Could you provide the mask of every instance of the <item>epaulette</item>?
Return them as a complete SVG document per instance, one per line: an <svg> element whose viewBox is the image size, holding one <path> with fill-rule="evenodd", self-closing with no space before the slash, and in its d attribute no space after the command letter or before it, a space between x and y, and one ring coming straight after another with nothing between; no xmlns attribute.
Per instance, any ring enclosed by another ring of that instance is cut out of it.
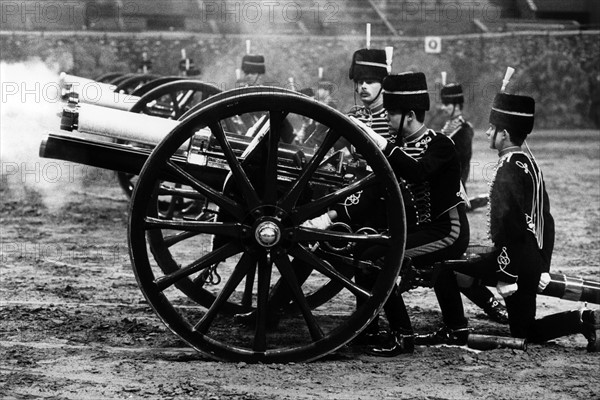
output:
<svg viewBox="0 0 600 400"><path fill-rule="evenodd" d="M451 138L454 135L459 131L466 122L462 116L463 115L459 115L459 116L447 121L441 131L441 133Z"/></svg>

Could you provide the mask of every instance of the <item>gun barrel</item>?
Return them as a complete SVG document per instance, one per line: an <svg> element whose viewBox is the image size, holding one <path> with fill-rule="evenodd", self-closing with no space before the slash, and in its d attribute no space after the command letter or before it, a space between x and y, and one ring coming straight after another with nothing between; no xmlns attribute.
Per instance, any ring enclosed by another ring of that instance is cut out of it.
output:
<svg viewBox="0 0 600 400"><path fill-rule="evenodd" d="M145 144L155 146L172 130L178 125L178 121L161 118L88 104L82 104L75 108L64 108L61 122L61 129L68 131L76 130L80 132L89 133L114 139Z"/></svg>
<svg viewBox="0 0 600 400"><path fill-rule="evenodd" d="M153 149L149 147L142 147L97 140L91 138L77 136L70 134L60 134L48 133L42 140L39 151L40 157L45 158L57 159L79 163L95 167L138 175ZM191 175L216 188L220 188L228 171L221 168L189 163L185 153L181 153L171 158L173 162L188 171ZM175 176L165 175L163 179L178 183L179 177Z"/></svg>
<svg viewBox="0 0 600 400"><path fill-rule="evenodd" d="M584 279L580 277L571 277L563 274L551 273L551 280L545 289L540 294L559 298L567 300L588 302L596 304L600 304L600 282L593 281Z"/></svg>
<svg viewBox="0 0 600 400"><path fill-rule="evenodd" d="M583 277L574 277L563 274L555 273L550 273L551 280L544 290L539 294L547 296L555 297L566 300L586 302L596 304L600 304L600 282L582 278ZM450 266L456 271L469 275L468 271L464 271L462 267L467 265L479 256L475 256L468 259L456 260L446 260L443 264Z"/></svg>
<svg viewBox="0 0 600 400"><path fill-rule="evenodd" d="M63 73L59 77L59 83L64 99L72 97L73 93L77 94L78 102L86 104L91 104L104 107L127 111L136 104L140 97L122 93L117 93L114 91L117 86L94 81L89 79Z"/></svg>

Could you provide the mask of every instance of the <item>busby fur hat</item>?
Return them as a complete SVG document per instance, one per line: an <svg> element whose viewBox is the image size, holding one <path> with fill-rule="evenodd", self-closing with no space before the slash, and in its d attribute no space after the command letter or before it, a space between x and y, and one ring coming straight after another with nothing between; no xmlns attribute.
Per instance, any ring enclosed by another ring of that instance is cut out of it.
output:
<svg viewBox="0 0 600 400"><path fill-rule="evenodd" d="M535 103L534 99L530 97L510 94L506 93L498 93L494 99L489 119L490 123L508 130L509 132L519 132L528 135L532 131L534 123Z"/></svg>
<svg viewBox="0 0 600 400"><path fill-rule="evenodd" d="M360 49L354 53L351 65L349 71L349 78L354 81L372 79L382 81L388 74L385 49Z"/></svg>
<svg viewBox="0 0 600 400"><path fill-rule="evenodd" d="M264 56L260 55L253 55L247 54L243 56L241 69L244 73L249 74L265 74L265 61Z"/></svg>
<svg viewBox="0 0 600 400"><path fill-rule="evenodd" d="M464 96L461 84L455 83L450 83L443 86L440 93L441 95L441 100L442 104L464 104Z"/></svg>
<svg viewBox="0 0 600 400"><path fill-rule="evenodd" d="M421 110L426 111L430 109L430 103L425 74L421 72L406 72L401 74L387 76L383 81L383 98L384 108L388 110L410 110L417 111Z"/></svg>

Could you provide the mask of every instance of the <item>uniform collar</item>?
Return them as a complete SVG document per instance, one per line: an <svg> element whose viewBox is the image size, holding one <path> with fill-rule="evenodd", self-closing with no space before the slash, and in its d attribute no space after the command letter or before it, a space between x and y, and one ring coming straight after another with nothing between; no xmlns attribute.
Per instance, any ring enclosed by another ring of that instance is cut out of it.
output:
<svg viewBox="0 0 600 400"><path fill-rule="evenodd" d="M404 139L405 143L410 143L415 142L421 139L425 134L428 130L428 128L423 124L419 129Z"/></svg>

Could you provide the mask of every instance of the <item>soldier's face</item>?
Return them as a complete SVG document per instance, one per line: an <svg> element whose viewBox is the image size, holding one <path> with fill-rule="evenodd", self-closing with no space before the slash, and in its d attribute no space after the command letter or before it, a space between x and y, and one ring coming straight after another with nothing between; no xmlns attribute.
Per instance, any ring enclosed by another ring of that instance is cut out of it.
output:
<svg viewBox="0 0 600 400"><path fill-rule="evenodd" d="M454 110L454 106L451 104L443 104L439 106L440 110L442 110L443 113L447 115L451 115L452 114Z"/></svg>
<svg viewBox="0 0 600 400"><path fill-rule="evenodd" d="M490 124L487 130L486 129L486 133L488 140L490 149L501 149L503 138L503 132L496 132L497 127L493 124Z"/></svg>
<svg viewBox="0 0 600 400"><path fill-rule="evenodd" d="M257 80L258 80L259 74L255 73L247 73L245 76L246 82L247 84L252 85L256 84Z"/></svg>
<svg viewBox="0 0 600 400"><path fill-rule="evenodd" d="M394 135L398 135L398 133L402 133L402 127L400 125L402 121L402 114L401 112L393 111L389 111L388 109L388 125L390 132ZM406 123L406 118L405 120L405 125Z"/></svg>
<svg viewBox="0 0 600 400"><path fill-rule="evenodd" d="M376 99L379 94L381 90L381 82L374 80L357 80L356 83L356 91L359 96L364 103L370 104Z"/></svg>

